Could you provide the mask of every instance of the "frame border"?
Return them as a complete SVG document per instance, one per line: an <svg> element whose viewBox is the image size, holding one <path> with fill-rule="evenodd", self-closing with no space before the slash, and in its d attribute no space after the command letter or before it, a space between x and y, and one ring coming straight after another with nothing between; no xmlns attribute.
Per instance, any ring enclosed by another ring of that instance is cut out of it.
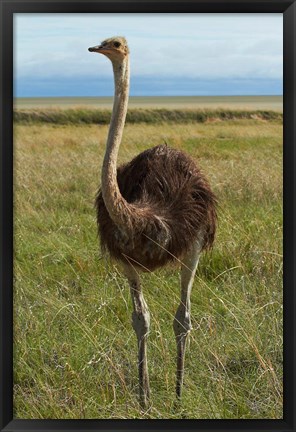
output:
<svg viewBox="0 0 296 432"><path fill-rule="evenodd" d="M296 261L294 251L296 236L294 224L296 214L295 185L296 176L294 170L296 163L294 146L296 137L295 128L296 121L295 114L296 88L295 82L296 70L296 0L185 0L143 0L86 0L63 0L0 0L1 55L0 72L0 158L1 162L0 203L0 231L1 249L0 272L1 281L0 286L0 351L0 430L4 432L23 431L73 431L78 430L91 431L95 430L116 432L134 430L143 431L160 430L180 431L192 431L196 429L207 431L237 430L252 431L296 431L295 399L296 377L294 366L296 357L296 335L295 328L296 306L294 290ZM284 35L283 41L284 49L284 175L283 181L284 187L284 303L284 411L283 420L188 420L110 420L27 420L13 419L13 238L13 13L107 13L105 12L128 13L267 13L283 13Z"/></svg>

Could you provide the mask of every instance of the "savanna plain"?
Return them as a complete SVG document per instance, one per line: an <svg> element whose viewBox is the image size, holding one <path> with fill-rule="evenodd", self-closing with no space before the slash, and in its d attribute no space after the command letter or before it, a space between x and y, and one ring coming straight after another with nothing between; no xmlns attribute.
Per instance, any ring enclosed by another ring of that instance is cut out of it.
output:
<svg viewBox="0 0 296 432"><path fill-rule="evenodd" d="M179 301L179 265L142 275L144 296L151 312L151 330L149 335L148 356L151 390L151 407L143 412L138 403L137 340L131 325L132 307L128 285L117 264L100 253L93 202L100 180L100 174L110 116L110 109L101 122L94 119L92 109L74 108L54 111L33 107L16 110L14 129L14 225L15 229L14 300L14 418L65 419L126 418L263 419L282 418L282 194L282 115L273 111L245 111L245 115L236 115L234 111L212 108L195 117L184 107L181 116L153 115L153 108L146 117L132 117L127 122L119 155L119 163L126 162L141 151L164 142L173 147L188 152L197 162L208 178L219 201L217 237L213 249L201 257L192 292L192 328L186 353L184 386L182 404L175 404L176 348L172 324ZM78 121L89 113L91 121Z"/></svg>

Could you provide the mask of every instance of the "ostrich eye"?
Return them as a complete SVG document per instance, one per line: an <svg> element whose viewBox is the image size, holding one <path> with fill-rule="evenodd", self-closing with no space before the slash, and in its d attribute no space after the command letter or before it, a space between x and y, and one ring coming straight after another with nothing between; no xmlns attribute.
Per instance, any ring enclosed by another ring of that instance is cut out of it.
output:
<svg viewBox="0 0 296 432"><path fill-rule="evenodd" d="M117 48L119 48L121 44L120 42L114 42L114 46Z"/></svg>

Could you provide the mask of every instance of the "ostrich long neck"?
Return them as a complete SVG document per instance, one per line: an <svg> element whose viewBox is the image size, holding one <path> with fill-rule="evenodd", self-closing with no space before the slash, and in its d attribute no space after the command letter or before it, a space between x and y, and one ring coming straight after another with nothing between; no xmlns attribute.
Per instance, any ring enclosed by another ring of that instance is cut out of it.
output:
<svg viewBox="0 0 296 432"><path fill-rule="evenodd" d="M107 141L106 151L103 163L102 176L102 194L106 207L111 218L119 228L127 230L130 220L131 206L122 196L119 189L117 181L117 160L118 152L121 141L127 110L129 91L129 57L127 55L123 62L113 62L113 67L115 87L115 91L112 115Z"/></svg>

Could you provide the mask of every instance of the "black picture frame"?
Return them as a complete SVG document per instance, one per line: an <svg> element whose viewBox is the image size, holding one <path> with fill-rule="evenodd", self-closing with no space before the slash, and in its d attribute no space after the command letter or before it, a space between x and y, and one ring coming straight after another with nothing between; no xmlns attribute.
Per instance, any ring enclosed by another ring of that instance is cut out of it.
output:
<svg viewBox="0 0 296 432"><path fill-rule="evenodd" d="M18 431L73 431L77 430L120 431L128 430L148 431L152 430L189 431L197 430L218 431L225 430L266 431L296 431L295 392L295 351L296 347L295 328L296 306L294 289L295 285L295 271L296 265L294 248L295 242L295 167L295 106L296 96L295 92L296 60L295 52L296 12L295 0L188 0L183 2L179 0L141 1L132 0L84 1L80 0L68 1L50 0L0 0L1 38L1 86L0 90L1 142L1 261L0 265L1 283L1 350L0 429L7 432ZM283 13L284 29L284 185L284 414L282 420L122 420L31 420L13 419L13 368L12 364L13 354L13 13L37 13L39 12L55 13L116 12L122 13L145 12L156 13L167 12L182 13L186 12L229 13Z"/></svg>

